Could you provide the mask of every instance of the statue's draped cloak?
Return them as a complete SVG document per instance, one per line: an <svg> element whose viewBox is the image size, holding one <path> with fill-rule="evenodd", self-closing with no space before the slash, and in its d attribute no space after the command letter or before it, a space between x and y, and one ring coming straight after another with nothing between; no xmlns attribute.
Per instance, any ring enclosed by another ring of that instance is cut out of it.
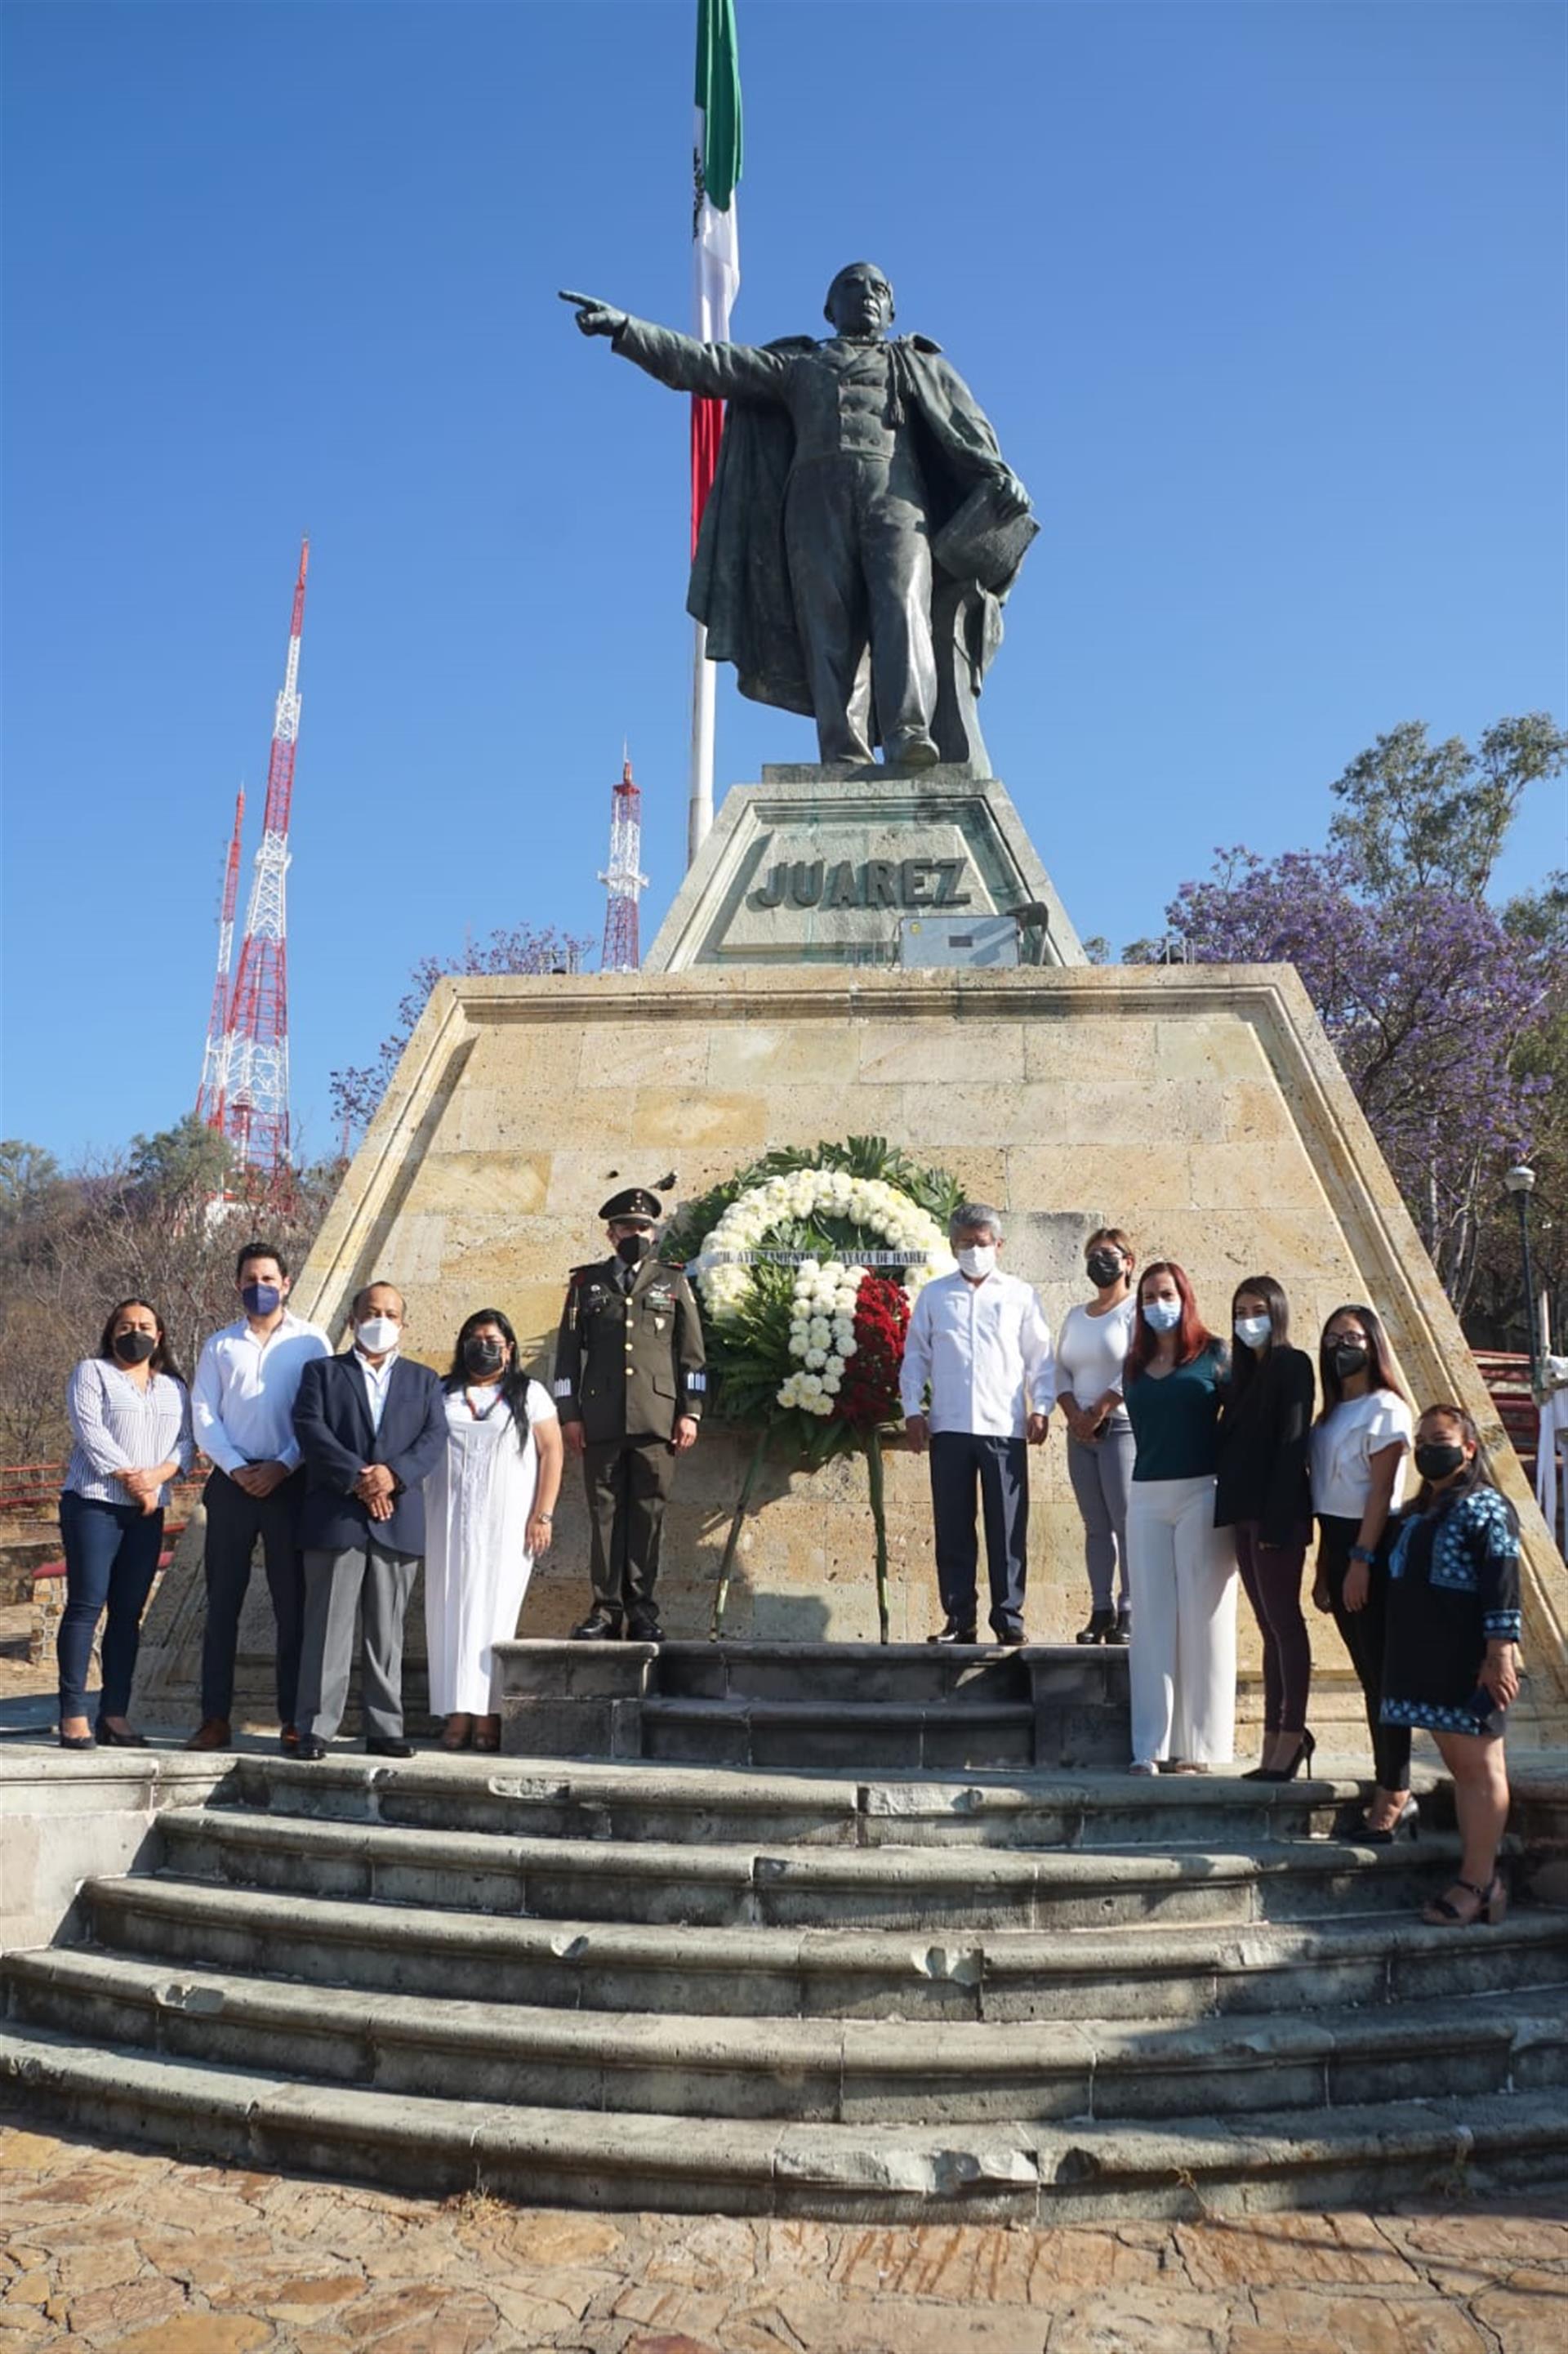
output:
<svg viewBox="0 0 1568 2354"><path fill-rule="evenodd" d="M814 712L797 621L785 542L784 506L796 436L788 410L777 403L732 397L690 576L687 610L707 628L707 657L734 663L742 695L810 717ZM928 530L933 540L975 489L1002 463L994 431L961 380L927 339L910 335L889 341L895 397L915 430L928 497ZM1015 574L991 589L970 581L958 591L958 628L976 693L1001 638L1001 606ZM784 338L765 348L786 355L815 349L813 338Z"/></svg>

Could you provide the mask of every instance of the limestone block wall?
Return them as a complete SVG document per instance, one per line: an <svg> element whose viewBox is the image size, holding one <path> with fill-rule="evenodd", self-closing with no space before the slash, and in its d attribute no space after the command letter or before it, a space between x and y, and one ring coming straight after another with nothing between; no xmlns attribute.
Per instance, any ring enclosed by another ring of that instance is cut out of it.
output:
<svg viewBox="0 0 1568 2354"><path fill-rule="evenodd" d="M1560 1677L1567 1583L1429 1263L1291 967L911 972L792 968L630 976L458 979L440 983L296 1288L294 1305L339 1332L355 1288L382 1275L407 1291L411 1350L444 1365L461 1318L483 1304L511 1315L533 1368L546 1377L567 1267L603 1248L594 1210L618 1182L653 1182L673 1167L677 1199L694 1195L768 1147L874 1132L943 1166L1010 1214L1005 1265L1038 1283L1054 1324L1082 1292L1081 1241L1096 1223L1124 1225L1145 1257L1170 1254L1188 1266L1211 1323L1224 1330L1233 1286L1247 1273L1271 1272L1286 1286L1306 1346L1336 1304L1365 1298L1385 1315L1417 1397L1458 1396L1476 1415L1526 1529L1532 1669ZM743 1547L726 1627L736 1636L864 1638L875 1629L863 1472L853 1460L808 1478L776 1467ZM740 1443L710 1432L683 1468L668 1522L662 1591L671 1632L701 1633L741 1467ZM1059 1426L1034 1467L1030 1633L1058 1639L1080 1623L1086 1597ZM890 1465L894 1637L918 1639L937 1619L924 1466L902 1457ZM521 1631L562 1633L586 1597L581 1500L569 1468L556 1552L535 1575Z"/></svg>

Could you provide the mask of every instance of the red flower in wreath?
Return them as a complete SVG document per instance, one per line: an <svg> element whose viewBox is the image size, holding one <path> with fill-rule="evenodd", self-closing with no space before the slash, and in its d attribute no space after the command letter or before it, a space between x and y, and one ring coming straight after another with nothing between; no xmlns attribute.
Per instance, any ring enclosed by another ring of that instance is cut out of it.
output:
<svg viewBox="0 0 1568 2354"><path fill-rule="evenodd" d="M846 1363L842 1383L834 1404L834 1414L858 1430L868 1430L899 1417L902 1412L899 1380L910 1310L909 1300L899 1281L867 1271L858 1288L853 1322L855 1351Z"/></svg>

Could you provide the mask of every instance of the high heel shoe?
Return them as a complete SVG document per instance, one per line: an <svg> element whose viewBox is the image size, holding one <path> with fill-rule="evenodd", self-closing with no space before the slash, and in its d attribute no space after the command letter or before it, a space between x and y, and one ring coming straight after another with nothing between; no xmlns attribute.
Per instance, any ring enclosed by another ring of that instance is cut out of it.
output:
<svg viewBox="0 0 1568 2354"><path fill-rule="evenodd" d="M1391 1846L1403 1831L1413 1842L1419 1836L1419 1808L1417 1799L1412 1794L1388 1826L1373 1829L1363 1820L1349 1836L1355 1844Z"/></svg>
<svg viewBox="0 0 1568 2354"><path fill-rule="evenodd" d="M1309 1767L1315 1750L1315 1737L1309 1730L1306 1730L1289 1764L1287 1767L1256 1771L1244 1777L1280 1784L1294 1780L1304 1763Z"/></svg>
<svg viewBox="0 0 1568 2354"><path fill-rule="evenodd" d="M1484 1888L1459 1877L1451 1884L1474 1895L1478 1900L1475 1914L1466 1915L1444 1895L1432 1899L1423 1907L1422 1917L1429 1925L1470 1926L1484 1923L1489 1925L1500 1925L1507 1913L1508 1894L1500 1876L1495 1872Z"/></svg>
<svg viewBox="0 0 1568 2354"><path fill-rule="evenodd" d="M1098 1645L1111 1639L1118 1623L1116 1611L1110 1608L1094 1608L1088 1624L1075 1636L1075 1642L1081 1646Z"/></svg>
<svg viewBox="0 0 1568 2354"><path fill-rule="evenodd" d="M119 1731L101 1719L95 1726L94 1740L98 1745L137 1748L148 1746L145 1736L132 1730Z"/></svg>

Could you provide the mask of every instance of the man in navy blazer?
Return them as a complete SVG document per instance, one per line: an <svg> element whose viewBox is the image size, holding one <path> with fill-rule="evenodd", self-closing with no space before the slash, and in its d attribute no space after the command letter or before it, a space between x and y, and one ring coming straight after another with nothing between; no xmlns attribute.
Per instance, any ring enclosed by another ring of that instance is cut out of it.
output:
<svg viewBox="0 0 1568 2354"><path fill-rule="evenodd" d="M422 1482L437 1464L446 1443L445 1394L435 1372L399 1354L406 1307L396 1287L377 1281L356 1294L352 1308L355 1345L340 1355L315 1360L304 1368L292 1415L307 1480L300 1527L306 1587L297 1719L301 1757L319 1761L339 1727L346 1702L357 1617L363 1617L363 1712L369 1754L399 1756L413 1755L403 1736L401 1679L404 1620L426 1542Z"/></svg>

